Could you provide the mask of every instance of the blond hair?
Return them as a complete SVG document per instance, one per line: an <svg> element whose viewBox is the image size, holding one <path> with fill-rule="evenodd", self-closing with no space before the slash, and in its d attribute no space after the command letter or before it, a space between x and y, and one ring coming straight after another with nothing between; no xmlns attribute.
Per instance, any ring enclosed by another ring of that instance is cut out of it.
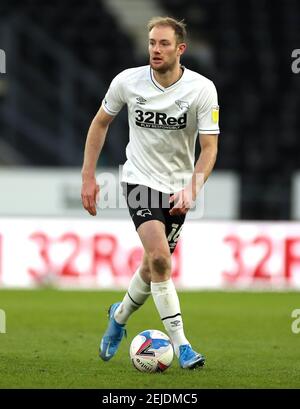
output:
<svg viewBox="0 0 300 409"><path fill-rule="evenodd" d="M186 40L187 33L186 32L186 25L183 20L179 21L173 18L169 17L164 17L158 16L150 19L150 20L147 25L149 33L154 27L161 26L168 26L174 29L177 44L185 42Z"/></svg>

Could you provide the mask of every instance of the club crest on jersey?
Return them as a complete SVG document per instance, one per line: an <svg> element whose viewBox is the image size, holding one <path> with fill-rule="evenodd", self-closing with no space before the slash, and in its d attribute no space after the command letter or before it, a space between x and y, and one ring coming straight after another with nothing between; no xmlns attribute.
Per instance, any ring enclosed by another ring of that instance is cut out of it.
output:
<svg viewBox="0 0 300 409"><path fill-rule="evenodd" d="M185 110L186 112L189 108L189 103L185 101L180 100L176 100L175 103L179 108L181 110Z"/></svg>
<svg viewBox="0 0 300 409"><path fill-rule="evenodd" d="M146 99L141 96L137 96L139 97L136 97L137 104L142 105L144 105L147 101Z"/></svg>

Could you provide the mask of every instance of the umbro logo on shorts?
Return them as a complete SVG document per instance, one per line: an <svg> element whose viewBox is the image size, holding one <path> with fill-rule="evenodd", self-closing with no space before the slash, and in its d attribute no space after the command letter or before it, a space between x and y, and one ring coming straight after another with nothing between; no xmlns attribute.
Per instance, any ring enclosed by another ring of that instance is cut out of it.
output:
<svg viewBox="0 0 300 409"><path fill-rule="evenodd" d="M152 215L151 211L149 210L151 209L141 209L137 211L136 214L138 216L145 217L147 215Z"/></svg>

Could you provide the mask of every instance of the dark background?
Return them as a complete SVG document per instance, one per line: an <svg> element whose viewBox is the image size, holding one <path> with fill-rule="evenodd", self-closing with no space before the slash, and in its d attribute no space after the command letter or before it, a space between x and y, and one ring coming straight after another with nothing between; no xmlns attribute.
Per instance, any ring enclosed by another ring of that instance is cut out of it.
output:
<svg viewBox="0 0 300 409"><path fill-rule="evenodd" d="M291 219L291 178L299 167L300 147L300 75L292 72L292 50L300 48L300 3L296 0L189 0L159 0L166 15L185 20L192 45L182 60L183 64L213 80L219 93L221 135L216 169L234 171L240 176L241 184L240 215L242 219ZM113 77L124 69L148 63L146 43L144 57L137 53L134 38L125 30L121 21L110 13L103 0L62 0L42 1L32 0L14 1L3 0L0 5L0 48L6 51L6 74L0 74L0 166L72 167L81 165L87 130ZM99 162L100 166L117 166L125 162L125 148L128 141L128 127L125 108L112 125Z"/></svg>

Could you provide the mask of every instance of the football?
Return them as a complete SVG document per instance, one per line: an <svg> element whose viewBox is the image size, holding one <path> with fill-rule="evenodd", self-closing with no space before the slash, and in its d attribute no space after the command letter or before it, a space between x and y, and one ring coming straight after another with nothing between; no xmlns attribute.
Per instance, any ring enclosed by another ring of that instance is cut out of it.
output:
<svg viewBox="0 0 300 409"><path fill-rule="evenodd" d="M130 346L130 357L133 364L136 369L142 372L163 372L171 366L174 354L173 346L168 336L161 331L151 329L153 330L145 330L134 337Z"/></svg>

